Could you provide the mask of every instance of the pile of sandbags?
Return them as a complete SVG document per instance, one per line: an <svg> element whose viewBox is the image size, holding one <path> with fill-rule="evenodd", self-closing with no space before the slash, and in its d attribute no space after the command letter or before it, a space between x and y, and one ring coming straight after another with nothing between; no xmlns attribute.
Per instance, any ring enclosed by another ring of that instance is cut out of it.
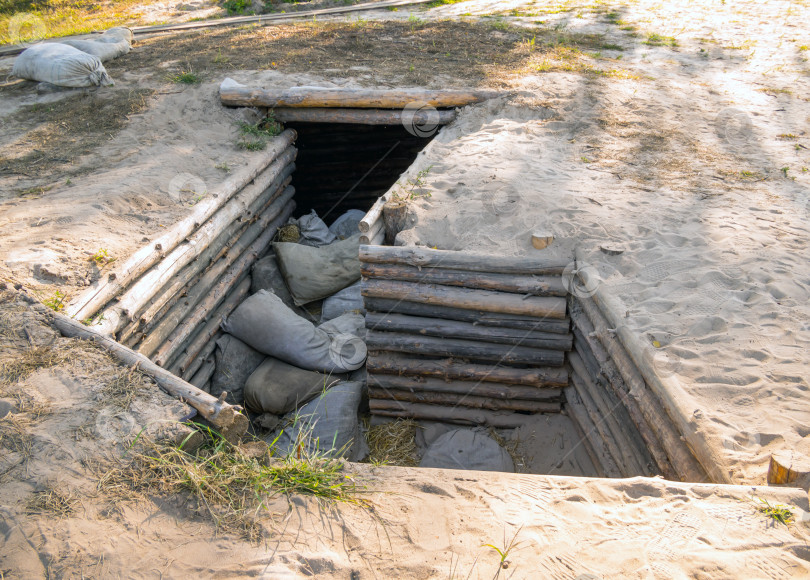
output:
<svg viewBox="0 0 810 580"><path fill-rule="evenodd" d="M43 43L27 48L16 59L12 69L12 74L20 78L36 81L58 87L74 87L109 86L115 84L101 63L127 53L131 50L132 34L130 29L123 27L115 27L89 40L67 40L57 43Z"/></svg>
<svg viewBox="0 0 810 580"><path fill-rule="evenodd" d="M216 366L211 385L212 395L219 396L225 391L229 402L244 405L254 417L254 423L266 429L279 428L268 436L280 453L305 448L312 453L342 456L356 461L368 453L360 433L358 410L363 400L365 385L363 370L367 353L364 339L365 325L359 292L360 264L358 259L359 235L352 235L364 213L354 210L337 219L331 231L315 212L291 221L300 236L298 242L276 242L272 253L256 262L252 269L251 294L220 324L225 336L218 340L215 354ZM310 307L322 299L325 313L316 327L302 306Z"/></svg>

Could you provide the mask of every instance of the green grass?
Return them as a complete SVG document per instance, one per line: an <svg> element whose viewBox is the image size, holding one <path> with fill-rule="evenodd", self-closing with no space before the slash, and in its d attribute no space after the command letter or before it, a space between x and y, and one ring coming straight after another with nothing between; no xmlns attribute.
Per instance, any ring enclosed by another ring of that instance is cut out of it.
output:
<svg viewBox="0 0 810 580"><path fill-rule="evenodd" d="M757 506L757 511L777 522L788 526L794 521L794 517L793 513L789 507L778 504L771 505L767 500L752 497L752 502Z"/></svg>
<svg viewBox="0 0 810 580"><path fill-rule="evenodd" d="M176 83L193 85L191 84L199 84L201 81L201 77L196 73L190 70L186 71L182 71L174 75L170 76L170 80Z"/></svg>
<svg viewBox="0 0 810 580"><path fill-rule="evenodd" d="M226 10L229 15L238 15L245 14L246 10L250 8L251 4L251 0L225 0L223 6Z"/></svg>
<svg viewBox="0 0 810 580"><path fill-rule="evenodd" d="M677 47L678 45L677 40L673 37L666 36L660 35L656 33L649 33L647 39L642 43L651 46L662 46Z"/></svg>
<svg viewBox="0 0 810 580"><path fill-rule="evenodd" d="M426 4L428 8L433 8L445 5L451 5L466 1L464 0L435 0Z"/></svg>
<svg viewBox="0 0 810 580"><path fill-rule="evenodd" d="M244 150L253 151L257 151L265 149L268 141L282 132L284 128L282 124L276 121L271 110L267 117L255 125L243 122L239 124L241 137L237 142L237 147Z"/></svg>

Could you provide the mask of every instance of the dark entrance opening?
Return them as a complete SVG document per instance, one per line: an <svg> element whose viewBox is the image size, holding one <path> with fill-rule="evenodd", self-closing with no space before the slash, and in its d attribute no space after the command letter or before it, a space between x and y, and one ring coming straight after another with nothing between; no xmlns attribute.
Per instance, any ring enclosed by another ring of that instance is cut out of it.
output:
<svg viewBox="0 0 810 580"><path fill-rule="evenodd" d="M429 143L431 139L412 135L401 125L388 126L380 125L319 123L285 123L299 133L295 146L299 149L292 185L296 188L297 216L309 213L313 208L326 223L330 223L348 209L368 210L380 196L388 190L414 161L421 150Z"/></svg>

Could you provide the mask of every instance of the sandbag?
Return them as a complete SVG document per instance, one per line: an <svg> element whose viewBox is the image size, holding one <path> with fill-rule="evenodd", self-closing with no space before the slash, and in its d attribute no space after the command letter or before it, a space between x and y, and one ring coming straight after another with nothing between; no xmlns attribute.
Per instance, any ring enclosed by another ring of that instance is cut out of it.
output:
<svg viewBox="0 0 810 580"><path fill-rule="evenodd" d="M355 209L350 209L340 216L329 226L329 230L339 239L346 239L358 233L359 222L365 217L365 212Z"/></svg>
<svg viewBox="0 0 810 580"><path fill-rule="evenodd" d="M256 413L269 413L281 415L294 410L348 376L344 374L330 375L298 368L273 357L267 357L253 372L247 380L245 386L245 407Z"/></svg>
<svg viewBox="0 0 810 580"><path fill-rule="evenodd" d="M292 223L297 225L300 233L300 237L297 243L309 246L318 247L333 243L337 238L328 228L314 210L310 213L297 219L292 219L287 223Z"/></svg>
<svg viewBox="0 0 810 580"><path fill-rule="evenodd" d="M222 329L243 341L254 349L300 368L328 373L337 372L348 372L359 368L365 361L365 345L355 337L348 335L337 335L332 337L323 330L317 328L310 322L299 316L283 303L279 297L264 289L244 300L221 324Z"/></svg>
<svg viewBox="0 0 810 580"><path fill-rule="evenodd" d="M514 463L509 455L498 443L488 436L480 432L467 429L454 429L440 436L429 446L420 463L420 467L488 471L515 472Z"/></svg>
<svg viewBox="0 0 810 580"><path fill-rule="evenodd" d="M338 317L346 313L355 313L365 315L364 303L361 293L360 281L324 299L323 301L321 315L321 323L325 322Z"/></svg>
<svg viewBox="0 0 810 580"><path fill-rule="evenodd" d="M365 337L365 316L355 313L345 313L340 316L319 325L317 328L324 331L330 336L334 336L342 334L349 335L360 338Z"/></svg>
<svg viewBox="0 0 810 580"><path fill-rule="evenodd" d="M232 404L244 405L244 389L247 379L265 358L265 355L246 344L235 337L227 334L216 341L215 358L216 367L211 380L211 394L218 398L223 391L229 392L225 400Z"/></svg>
<svg viewBox="0 0 810 580"><path fill-rule="evenodd" d="M296 305L300 306L316 300L325 298L360 280L359 241L360 233L350 238L317 248L293 243L275 243L274 247L281 270Z"/></svg>
<svg viewBox="0 0 810 580"><path fill-rule="evenodd" d="M265 290L270 291L280 298L286 305L294 310L297 310L292 297L287 287L278 265L275 255L271 254L255 262L252 268L251 275L251 294L254 294L261 290Z"/></svg>
<svg viewBox="0 0 810 580"><path fill-rule="evenodd" d="M130 52L133 35L131 30L126 27L115 27L109 29L102 34L93 36L91 39L81 40L63 40L61 43L75 48L81 51L94 56L98 58L102 63L111 60Z"/></svg>
<svg viewBox="0 0 810 580"><path fill-rule="evenodd" d="M361 384L353 382L341 382L303 406L295 413L285 417L286 425L278 438L276 449L283 456L297 451L300 444L311 454L317 453L334 457L341 456L351 461L359 461L368 455L368 447L361 434L357 416L361 393Z"/></svg>
<svg viewBox="0 0 810 580"><path fill-rule="evenodd" d="M25 79L49 83L56 86L71 87L109 86L114 84L101 62L98 58L71 46L59 43L43 43L29 47L20 54L15 61L12 70L12 75Z"/></svg>

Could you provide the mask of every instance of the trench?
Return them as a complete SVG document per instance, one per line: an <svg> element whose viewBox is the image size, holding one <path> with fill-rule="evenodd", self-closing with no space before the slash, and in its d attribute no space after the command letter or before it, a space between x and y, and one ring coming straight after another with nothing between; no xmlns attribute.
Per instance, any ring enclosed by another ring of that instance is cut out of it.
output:
<svg viewBox="0 0 810 580"><path fill-rule="evenodd" d="M158 290L127 319L111 327L116 339L202 390L236 404L246 405L239 387L225 395L216 389L217 373L231 373L244 383L261 362L240 359L243 367L221 368L224 333L219 324L260 288L256 268L274 260L271 243L287 219L314 211L329 224L349 209L361 210L369 221L360 247L362 307L368 356L365 366L351 376L365 383L360 408L366 431L406 418L415 421L412 433L420 456L455 429L475 428L479 435L497 443L509 458L491 469L553 475L603 477L662 476L672 480L709 481L621 343L612 334L593 299L567 287L557 266L538 272L504 274L496 263L493 273L477 264L469 268L440 261L419 268L395 255L401 250L381 242L380 197L392 188L430 140L414 136L400 126L370 126L355 124L289 123L298 134L235 195L241 202L221 231L195 250L195 258L163 280ZM479 301L465 307L438 307L393 292L403 285L409 293L437 287ZM553 305L554 314L504 314L494 305L519 300ZM262 434L267 413L246 406L256 434ZM320 322L321 301L314 301L301 313L315 324ZM157 266L193 245L188 237ZM149 277L151 270L133 283L133 287ZM114 300L103 312L114 313Z"/></svg>

